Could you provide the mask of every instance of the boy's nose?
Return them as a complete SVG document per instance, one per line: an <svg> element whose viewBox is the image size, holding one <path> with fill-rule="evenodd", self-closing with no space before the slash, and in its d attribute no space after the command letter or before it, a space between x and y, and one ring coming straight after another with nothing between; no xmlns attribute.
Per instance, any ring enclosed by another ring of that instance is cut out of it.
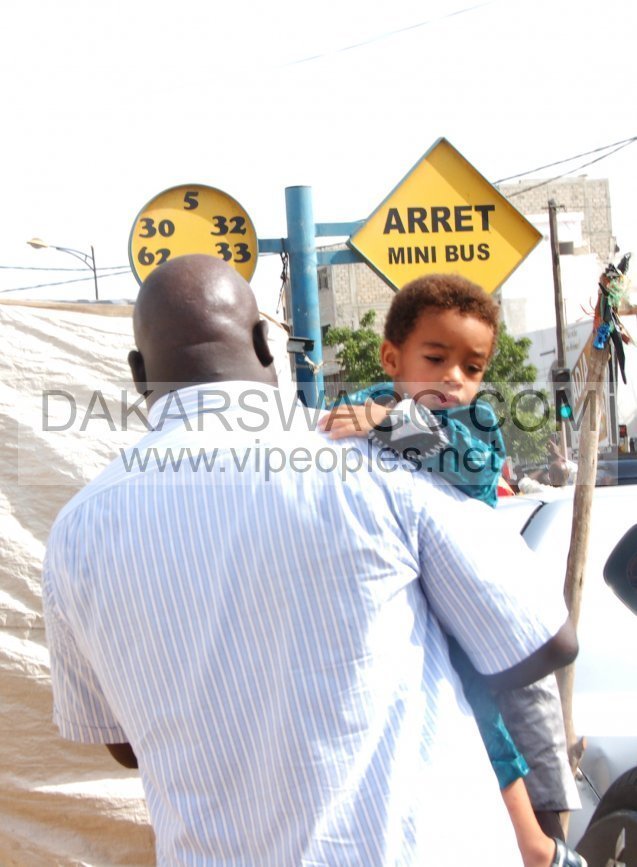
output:
<svg viewBox="0 0 637 867"><path fill-rule="evenodd" d="M443 382L448 383L458 383L462 382L462 372L459 367L454 365L449 367L445 369L442 379Z"/></svg>

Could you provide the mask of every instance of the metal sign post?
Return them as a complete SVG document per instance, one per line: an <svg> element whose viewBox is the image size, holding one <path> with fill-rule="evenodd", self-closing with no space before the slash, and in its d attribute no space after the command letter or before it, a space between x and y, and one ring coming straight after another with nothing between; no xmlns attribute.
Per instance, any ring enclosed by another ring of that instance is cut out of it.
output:
<svg viewBox="0 0 637 867"><path fill-rule="evenodd" d="M258 242L259 253L287 253L289 258L293 327L293 336L313 342L313 348L304 352L301 345L293 347L296 357L297 380L299 395L307 406L318 406L324 399L324 386L317 267L341 264L363 263L364 259L354 249L330 250L316 250L316 237L348 237L362 226L362 221L323 223L314 224L311 186L292 186L285 189L287 232L288 238L260 238Z"/></svg>
<svg viewBox="0 0 637 867"><path fill-rule="evenodd" d="M310 406L317 406L323 395L322 349L318 291L317 258L311 188L306 186L292 186L285 189L287 229L288 235L286 247L289 257L292 306L293 333L306 337L313 341L313 349L303 354L296 353L296 367L298 388L306 404Z"/></svg>

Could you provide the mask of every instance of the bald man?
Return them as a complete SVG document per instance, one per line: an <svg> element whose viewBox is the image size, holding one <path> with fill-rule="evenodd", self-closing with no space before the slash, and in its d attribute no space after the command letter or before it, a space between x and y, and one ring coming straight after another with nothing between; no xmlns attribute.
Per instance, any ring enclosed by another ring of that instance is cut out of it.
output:
<svg viewBox="0 0 637 867"><path fill-rule="evenodd" d="M453 635L492 685L511 687L533 680L575 657L576 647L558 587L553 593L526 573L535 567L519 537L504 538L487 507L398 464L396 458L347 440L332 443L310 428L304 413L284 404L275 385L265 331L249 286L224 262L205 256L185 256L162 265L143 283L133 320L137 347L129 359L138 390L146 395L152 429L131 452L117 460L62 510L52 531L46 556L43 591L54 691L54 718L63 736L83 743L103 743L126 766L139 767L156 836L158 864L281 867L492 864L521 865L518 848L473 717L449 660L445 631Z"/></svg>
<svg viewBox="0 0 637 867"><path fill-rule="evenodd" d="M192 255L179 258L152 272L141 288L136 302L134 314L134 332L138 351L130 352L129 361L138 392L148 394L147 403L149 407L166 392L173 390L180 384L189 385L200 383L239 380L253 381L277 385L273 362L267 341L267 323L260 318L252 290L236 271L217 258L201 255Z"/></svg>

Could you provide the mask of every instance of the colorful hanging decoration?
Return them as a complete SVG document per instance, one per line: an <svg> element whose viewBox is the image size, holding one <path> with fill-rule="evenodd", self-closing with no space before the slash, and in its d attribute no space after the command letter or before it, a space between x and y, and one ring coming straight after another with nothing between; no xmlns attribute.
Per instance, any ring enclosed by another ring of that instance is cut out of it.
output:
<svg viewBox="0 0 637 867"><path fill-rule="evenodd" d="M615 352L623 382L626 383L625 368L625 356L623 344L631 342L631 338L623 326L619 317L618 311L623 301L628 297L629 281L627 275L631 253L626 253L618 265L609 264L600 278L598 298L594 318L594 337L593 346L599 350L604 349L610 341Z"/></svg>

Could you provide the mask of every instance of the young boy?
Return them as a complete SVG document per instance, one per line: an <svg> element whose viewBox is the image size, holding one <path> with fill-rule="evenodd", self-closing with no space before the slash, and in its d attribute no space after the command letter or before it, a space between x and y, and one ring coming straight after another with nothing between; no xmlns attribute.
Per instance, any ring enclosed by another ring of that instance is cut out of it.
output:
<svg viewBox="0 0 637 867"><path fill-rule="evenodd" d="M386 319L384 341L381 348L381 363L393 382L374 385L346 398L347 412L343 405L322 422L333 438L366 434L373 429L377 439L413 460L419 457L424 468L437 473L469 495L495 506L498 480L504 462L505 448L495 413L486 401L474 400L480 388L486 368L495 348L499 316L499 306L479 287L457 276L435 275L411 282L396 295ZM356 404L366 405L357 411ZM391 408L392 400L400 401Z"/></svg>
<svg viewBox="0 0 637 867"><path fill-rule="evenodd" d="M506 452L496 416L488 402L476 400L486 369L495 349L500 308L481 288L456 275L433 275L412 281L395 296L387 316L380 360L392 383L376 385L356 393L322 419L320 425L333 439L371 434L384 446L388 446L424 471L432 472L470 495L495 507L498 481ZM457 644L450 641L450 653L475 714L517 836L525 867L581 867L583 860L560 840L545 836L535 817L522 779L529 770L508 732L495 702L482 687L479 677Z"/></svg>

